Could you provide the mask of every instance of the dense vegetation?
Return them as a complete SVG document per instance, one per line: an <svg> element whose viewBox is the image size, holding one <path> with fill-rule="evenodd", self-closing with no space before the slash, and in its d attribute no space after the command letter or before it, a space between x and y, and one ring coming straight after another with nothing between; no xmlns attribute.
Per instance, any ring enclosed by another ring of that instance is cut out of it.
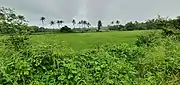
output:
<svg viewBox="0 0 180 85"><path fill-rule="evenodd" d="M164 24L165 21L156 23L163 24L163 31L147 32L139 37L135 44L131 44L121 43L118 45L108 44L96 46L94 49L84 50L80 52L75 52L61 44L51 46L43 45L36 48L33 47L29 40L29 36L31 33L29 26L27 26L25 19L16 14L14 14L13 10L5 8L1 8L0 13L0 25L1 33L3 33L1 45L3 47L0 51L0 84L5 85L24 85L28 84L33 85L47 85L51 84L56 85L80 85L95 85L93 84L102 85L153 85L176 85L180 84L180 49L178 29L180 21L169 24ZM61 51L55 51L54 47L60 47Z"/></svg>
<svg viewBox="0 0 180 85"><path fill-rule="evenodd" d="M139 22L137 21L133 22L131 21L125 24L126 25L121 25L119 21L115 21L117 22L115 24L114 21L111 23L112 24L107 27L111 30L118 30L122 31L131 30L146 30L159 29L163 29L165 27L169 26L173 27L172 26L178 29L179 29L178 25L179 26L180 17L178 16L177 18L173 19L160 17L160 15L157 16L159 17L155 19L151 19L144 22Z"/></svg>

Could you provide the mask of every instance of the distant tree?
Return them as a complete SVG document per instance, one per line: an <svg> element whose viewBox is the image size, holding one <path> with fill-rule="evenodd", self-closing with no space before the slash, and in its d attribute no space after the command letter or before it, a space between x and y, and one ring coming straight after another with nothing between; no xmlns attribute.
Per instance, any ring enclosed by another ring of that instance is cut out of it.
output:
<svg viewBox="0 0 180 85"><path fill-rule="evenodd" d="M67 27L69 26L65 26L61 28L61 32L67 33L72 32L71 28Z"/></svg>
<svg viewBox="0 0 180 85"><path fill-rule="evenodd" d="M79 24L79 28L81 28L81 24L82 24L80 20L78 23Z"/></svg>
<svg viewBox="0 0 180 85"><path fill-rule="evenodd" d="M124 25L119 24L121 25L118 26L118 30L124 30Z"/></svg>
<svg viewBox="0 0 180 85"><path fill-rule="evenodd" d="M141 30L140 25L138 21L135 21L134 26L135 24L135 29L140 30Z"/></svg>
<svg viewBox="0 0 180 85"><path fill-rule="evenodd" d="M85 19L83 22L84 27L85 29L87 25L87 21Z"/></svg>
<svg viewBox="0 0 180 85"><path fill-rule="evenodd" d="M139 24L138 21L135 21L135 25Z"/></svg>
<svg viewBox="0 0 180 85"><path fill-rule="evenodd" d="M44 28L45 17L41 17L40 19L42 23L42 24Z"/></svg>
<svg viewBox="0 0 180 85"><path fill-rule="evenodd" d="M53 26L54 29L55 22L56 21L50 21L50 26Z"/></svg>
<svg viewBox="0 0 180 85"><path fill-rule="evenodd" d="M132 23L134 22L129 21L131 22L126 23L125 28L127 30L134 30L135 28L135 24Z"/></svg>
<svg viewBox="0 0 180 85"><path fill-rule="evenodd" d="M81 22L82 28L84 27L84 20L79 21Z"/></svg>
<svg viewBox="0 0 180 85"><path fill-rule="evenodd" d="M39 31L40 32L41 32L40 28L37 26L29 26L28 32L29 30L30 33L34 33Z"/></svg>
<svg viewBox="0 0 180 85"><path fill-rule="evenodd" d="M112 21L111 24L114 24L114 21Z"/></svg>
<svg viewBox="0 0 180 85"><path fill-rule="evenodd" d="M111 25L114 25L114 21L113 22L112 20Z"/></svg>
<svg viewBox="0 0 180 85"><path fill-rule="evenodd" d="M88 29L91 25L90 22L88 22L87 25Z"/></svg>
<svg viewBox="0 0 180 85"><path fill-rule="evenodd" d="M116 24L119 25L120 23L119 19L118 21L117 19Z"/></svg>
<svg viewBox="0 0 180 85"><path fill-rule="evenodd" d="M60 22L61 28L64 22L63 20L60 20Z"/></svg>
<svg viewBox="0 0 180 85"><path fill-rule="evenodd" d="M75 29L76 20L74 19L73 18L72 23Z"/></svg>
<svg viewBox="0 0 180 85"><path fill-rule="evenodd" d="M40 27L38 30L38 32L44 32L45 30L45 28L44 27Z"/></svg>
<svg viewBox="0 0 180 85"><path fill-rule="evenodd" d="M58 21L56 22L60 30L60 24L61 26L60 20L56 20Z"/></svg>
<svg viewBox="0 0 180 85"><path fill-rule="evenodd" d="M98 30L96 31L100 31L101 27L102 27L102 23L100 19L98 22Z"/></svg>

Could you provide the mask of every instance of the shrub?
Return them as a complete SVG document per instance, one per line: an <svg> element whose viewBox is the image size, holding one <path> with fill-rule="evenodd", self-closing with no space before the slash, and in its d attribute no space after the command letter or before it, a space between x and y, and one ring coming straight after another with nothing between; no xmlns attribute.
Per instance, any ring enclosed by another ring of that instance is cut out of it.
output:
<svg viewBox="0 0 180 85"><path fill-rule="evenodd" d="M135 61L137 58L137 56L133 57L133 55L139 55L137 54L142 52L137 49L138 48L130 49L131 47L122 44L116 48L110 46L108 47L101 47L101 49L96 49L70 55L59 55L52 52L54 51L42 49L40 50L24 50L18 53L12 55L1 57L3 62L1 63L4 68L2 68L0 72L1 76L0 83L3 84L135 84L137 83L136 78L136 73L137 73L131 61ZM6 59L10 59L7 62Z"/></svg>
<svg viewBox="0 0 180 85"><path fill-rule="evenodd" d="M72 32L71 28L67 27L69 26L66 26L62 27L60 31L66 33Z"/></svg>
<svg viewBox="0 0 180 85"><path fill-rule="evenodd" d="M14 13L14 10L8 8L0 7L0 14L4 16L0 16L1 20L0 18L0 32L6 35L7 35L3 42L6 46L7 47L17 51L22 49L26 47L28 39L29 39L28 36L30 33L29 29L26 23L26 21L24 17L25 16L18 15Z"/></svg>
<svg viewBox="0 0 180 85"><path fill-rule="evenodd" d="M179 57L180 55L179 50L180 52L180 47L177 43L172 40L174 39L169 39L168 42L152 47L140 47L133 45L124 44L116 45L103 45L91 50L82 51L79 53L66 54L62 55L59 52L58 54L48 47L44 48L32 49L32 48L20 51L21 52L4 52L5 54L0 57L1 60L0 65L1 65L0 72L0 84L89 84L87 85L96 84L117 84L117 85L121 84L136 85L141 84L139 85L156 84L165 84L174 83L172 84L179 82L175 79L180 79L179 71L180 61Z"/></svg>
<svg viewBox="0 0 180 85"><path fill-rule="evenodd" d="M163 43L163 36L161 35L161 31L149 31L151 32L147 32L139 36L135 44L138 46L147 46L152 47L150 46L158 45L162 43Z"/></svg>

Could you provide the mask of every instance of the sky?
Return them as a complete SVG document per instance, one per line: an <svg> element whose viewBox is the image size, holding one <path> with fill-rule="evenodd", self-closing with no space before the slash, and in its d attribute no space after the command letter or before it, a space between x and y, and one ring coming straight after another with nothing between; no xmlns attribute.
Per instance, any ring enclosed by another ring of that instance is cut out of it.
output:
<svg viewBox="0 0 180 85"><path fill-rule="evenodd" d="M29 25L35 25L42 26L41 22L40 21L40 17L45 16L46 18L45 26L49 26L49 22L52 20L56 21L57 20L62 20L64 21L66 25L72 26L71 21L72 23L72 19L76 19L76 21L82 20L86 20L90 22L93 26L96 26L98 20L101 20L103 23L103 25L109 25L111 21L115 21L119 20L122 24L124 24L129 21L142 21L153 18L158 14L162 16L169 17L175 17L180 15L180 4L179 6L180 0L0 0L0 6L11 8L14 8L16 12L17 13L25 16L28 21Z"/></svg>

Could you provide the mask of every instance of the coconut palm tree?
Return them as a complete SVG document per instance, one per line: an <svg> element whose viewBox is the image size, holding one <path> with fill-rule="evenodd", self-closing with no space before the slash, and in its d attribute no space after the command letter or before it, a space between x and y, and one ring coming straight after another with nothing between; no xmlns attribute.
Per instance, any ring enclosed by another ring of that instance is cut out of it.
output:
<svg viewBox="0 0 180 85"><path fill-rule="evenodd" d="M46 18L45 17L41 17L40 19L42 23L42 24L44 28L44 23Z"/></svg>
<svg viewBox="0 0 180 85"><path fill-rule="evenodd" d="M114 21L112 21L111 24L114 25Z"/></svg>
<svg viewBox="0 0 180 85"><path fill-rule="evenodd" d="M74 19L73 18L72 23L75 29L76 20Z"/></svg>
<svg viewBox="0 0 180 85"><path fill-rule="evenodd" d="M80 20L78 23L79 24L79 28L81 28L81 24L82 24Z"/></svg>
<svg viewBox="0 0 180 85"><path fill-rule="evenodd" d="M88 29L91 25L90 22L88 22L87 25Z"/></svg>
<svg viewBox="0 0 180 85"><path fill-rule="evenodd" d="M60 30L60 23L61 25L60 20L56 20L58 21L56 22Z"/></svg>
<svg viewBox="0 0 180 85"><path fill-rule="evenodd" d="M119 25L120 23L119 19L118 21L117 19L116 24Z"/></svg>
<svg viewBox="0 0 180 85"><path fill-rule="evenodd" d="M87 21L85 19L84 22L83 20L84 28L87 28L85 26L87 25Z"/></svg>
<svg viewBox="0 0 180 85"><path fill-rule="evenodd" d="M96 31L100 31L101 27L102 27L102 23L100 19L98 22L98 30Z"/></svg>
<svg viewBox="0 0 180 85"><path fill-rule="evenodd" d="M50 26L54 26L52 27L54 28L55 21L51 20L53 21L50 21Z"/></svg>
<svg viewBox="0 0 180 85"><path fill-rule="evenodd" d="M60 20L60 22L61 28L62 26L64 22L65 21Z"/></svg>
<svg viewBox="0 0 180 85"><path fill-rule="evenodd" d="M84 24L84 20L79 21L81 22L82 27L83 29Z"/></svg>

